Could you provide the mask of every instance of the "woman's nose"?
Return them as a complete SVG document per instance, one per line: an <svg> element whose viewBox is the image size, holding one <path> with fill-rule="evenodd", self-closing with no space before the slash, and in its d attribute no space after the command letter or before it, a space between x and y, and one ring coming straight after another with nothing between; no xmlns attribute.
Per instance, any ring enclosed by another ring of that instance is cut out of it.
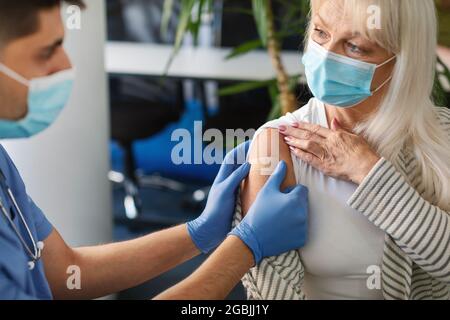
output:
<svg viewBox="0 0 450 320"><path fill-rule="evenodd" d="M323 45L323 46L327 51L342 55L345 55L345 51L343 50L342 46L339 42L334 40L331 40L324 44Z"/></svg>

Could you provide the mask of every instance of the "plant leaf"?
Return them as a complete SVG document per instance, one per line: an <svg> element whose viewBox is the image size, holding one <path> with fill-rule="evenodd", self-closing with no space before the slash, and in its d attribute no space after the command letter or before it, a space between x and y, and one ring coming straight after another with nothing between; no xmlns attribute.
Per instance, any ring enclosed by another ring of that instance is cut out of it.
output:
<svg viewBox="0 0 450 320"><path fill-rule="evenodd" d="M167 35L168 28L173 12L173 0L164 0L163 8L163 12L161 25L161 29L160 31L163 38Z"/></svg>
<svg viewBox="0 0 450 320"><path fill-rule="evenodd" d="M193 8L197 0L181 0L181 7L178 27L177 29L174 47L174 49L165 68L164 75L167 75L169 67L172 63L174 58L179 51L180 47L181 47L182 41L189 27L192 11Z"/></svg>
<svg viewBox="0 0 450 320"><path fill-rule="evenodd" d="M245 54L256 49L261 48L263 47L262 40L258 39L256 40L249 41L235 48L226 56L226 60L234 58Z"/></svg>
<svg viewBox="0 0 450 320"><path fill-rule="evenodd" d="M264 81L257 81L243 82L223 88L219 91L219 95L222 96L232 95L249 91L260 88L263 88L268 86L271 84L276 82L275 78L270 80Z"/></svg>
<svg viewBox="0 0 450 320"><path fill-rule="evenodd" d="M252 0L252 4L254 17L259 35L263 45L267 46L268 37L267 32L268 28L267 23L267 0Z"/></svg>
<svg viewBox="0 0 450 320"><path fill-rule="evenodd" d="M267 118L267 122L278 118L281 116L281 103L279 98L280 96L278 87L276 83L271 83L268 87L269 94L271 98L272 104L272 108Z"/></svg>
<svg viewBox="0 0 450 320"><path fill-rule="evenodd" d="M263 48L263 44L261 40L259 39L255 39L257 40L252 40L240 45L232 50L225 58L226 60L231 59L248 53L256 49L260 49ZM297 31L293 31L294 29L295 28L290 28L290 30L282 31L276 34L276 36L280 39L282 39L299 33Z"/></svg>

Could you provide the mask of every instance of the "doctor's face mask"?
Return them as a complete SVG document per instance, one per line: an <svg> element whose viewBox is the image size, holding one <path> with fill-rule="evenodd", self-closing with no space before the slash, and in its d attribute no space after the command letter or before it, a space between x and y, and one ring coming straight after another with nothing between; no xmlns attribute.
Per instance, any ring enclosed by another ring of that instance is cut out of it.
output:
<svg viewBox="0 0 450 320"><path fill-rule="evenodd" d="M27 138L38 134L46 129L55 122L59 115L66 105L70 97L75 77L75 71L73 68L61 71L49 76L28 80L0 62L0 72L20 83L28 88L28 96L27 100L28 108L28 112L24 119L16 121L0 120L0 139L4 139Z"/></svg>

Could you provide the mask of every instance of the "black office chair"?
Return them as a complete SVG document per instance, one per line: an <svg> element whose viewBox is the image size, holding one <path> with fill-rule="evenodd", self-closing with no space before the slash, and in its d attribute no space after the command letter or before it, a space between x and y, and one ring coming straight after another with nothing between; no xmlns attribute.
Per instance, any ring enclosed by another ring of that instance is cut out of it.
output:
<svg viewBox="0 0 450 320"><path fill-rule="evenodd" d="M109 82L111 99L111 125L112 137L121 147L124 153L124 172L110 172L110 180L123 186L125 192L124 205L126 217L135 223L142 213L142 202L139 195L139 188L143 186L150 186L161 187L180 191L184 190L183 185L175 181L158 176L148 177L138 175L133 147L133 143L137 140L148 138L158 133L171 123L179 120L184 109L183 87L181 81L156 79L134 76L117 76L111 75ZM134 20L132 14L136 13L140 14L139 5L149 5L148 1L132 0L108 0L108 32L109 40L122 41L161 42L159 30L147 24L146 15L142 15L140 19ZM162 1L159 5L153 1L150 10L162 10Z"/></svg>
<svg viewBox="0 0 450 320"><path fill-rule="evenodd" d="M165 181L163 177L154 176L152 181L147 177L137 175L137 170L133 147L133 143L137 140L148 138L158 133L162 130L170 123L178 121L183 110L183 98L181 86L178 86L177 98L174 103L169 103L161 101L157 101L153 102L132 97L128 97L118 94L121 80L113 77L110 80L110 86L112 94L111 105L111 136L121 147L124 153L124 167L123 174L116 172L110 172L110 179L115 182L122 184L125 190L124 205L125 211L127 218L133 220L137 219L142 212L142 204L139 194L139 187L146 186L165 187L179 191L183 190L182 186L174 181L169 180ZM146 183L142 182L146 177Z"/></svg>

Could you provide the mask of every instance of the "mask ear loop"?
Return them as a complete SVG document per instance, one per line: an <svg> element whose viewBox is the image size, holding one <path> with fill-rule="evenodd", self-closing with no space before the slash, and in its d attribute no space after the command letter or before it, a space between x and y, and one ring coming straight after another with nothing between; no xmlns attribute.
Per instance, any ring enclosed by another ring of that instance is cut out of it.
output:
<svg viewBox="0 0 450 320"><path fill-rule="evenodd" d="M398 57L395 55L394 56L387 60L381 64L376 66L376 69L380 68L392 61Z"/></svg>
<svg viewBox="0 0 450 320"><path fill-rule="evenodd" d="M393 77L392 75L385 80L379 87L372 92L372 95L379 91L382 88L390 81L391 81ZM377 66L377 69L387 64L395 59L396 59L397 56L395 54L394 56L383 63Z"/></svg>
<svg viewBox="0 0 450 320"><path fill-rule="evenodd" d="M30 81L26 79L11 69L4 65L5 64L0 63L0 71L4 73L6 75L18 82L28 87L29 87L30 83Z"/></svg>
<svg viewBox="0 0 450 320"><path fill-rule="evenodd" d="M372 92L372 95L376 93L382 88L390 81L392 80L393 76L390 76L386 81L382 83L379 87Z"/></svg>

